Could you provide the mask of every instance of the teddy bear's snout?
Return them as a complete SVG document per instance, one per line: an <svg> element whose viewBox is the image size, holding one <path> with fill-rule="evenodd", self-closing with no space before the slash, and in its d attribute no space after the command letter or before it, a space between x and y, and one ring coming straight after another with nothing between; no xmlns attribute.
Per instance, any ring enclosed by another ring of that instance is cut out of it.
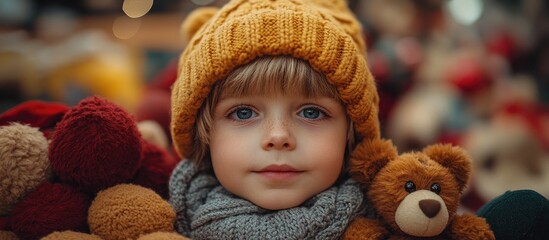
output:
<svg viewBox="0 0 549 240"><path fill-rule="evenodd" d="M418 237L432 237L438 235L446 228L449 218L449 213L444 201L439 195L429 190L422 189L410 193L401 201L396 210L395 215L395 222L400 229L407 234Z"/></svg>
<svg viewBox="0 0 549 240"><path fill-rule="evenodd" d="M437 201L432 199L422 199L424 200L420 200L419 203L418 203L421 210L427 217L432 218L437 215L441 208L441 204Z"/></svg>

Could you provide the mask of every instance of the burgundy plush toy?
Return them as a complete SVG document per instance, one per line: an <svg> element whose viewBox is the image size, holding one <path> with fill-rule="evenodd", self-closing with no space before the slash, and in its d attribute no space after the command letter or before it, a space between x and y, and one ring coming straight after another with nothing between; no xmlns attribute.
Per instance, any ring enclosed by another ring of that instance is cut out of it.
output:
<svg viewBox="0 0 549 240"><path fill-rule="evenodd" d="M152 189L164 199L168 199L168 191L167 184L172 171L175 167L178 161L164 149L153 144L152 143L144 142L143 148L144 154L142 165L138 170L133 181L136 184Z"/></svg>
<svg viewBox="0 0 549 240"><path fill-rule="evenodd" d="M16 205L11 216L11 229L22 239L39 239L54 231L68 229L80 231L87 231L87 212L91 202L91 197L84 193L70 186L64 184L44 182L34 191L29 194Z"/></svg>
<svg viewBox="0 0 549 240"><path fill-rule="evenodd" d="M67 112L57 127L50 145L49 157L54 171L61 181L78 187L88 192L93 193L120 183L128 182L135 174L140 166L143 153L142 140L136 126L135 120L125 111L107 100L97 97L91 97L82 101L74 108Z"/></svg>

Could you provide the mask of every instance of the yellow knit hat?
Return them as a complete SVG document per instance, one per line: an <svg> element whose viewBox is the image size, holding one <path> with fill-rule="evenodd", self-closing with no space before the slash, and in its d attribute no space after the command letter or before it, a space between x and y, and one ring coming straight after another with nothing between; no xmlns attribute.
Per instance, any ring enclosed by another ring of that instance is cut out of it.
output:
<svg viewBox="0 0 549 240"><path fill-rule="evenodd" d="M191 17L187 18L184 27L191 30L194 34L180 58L178 77L172 89L172 103L171 132L175 148L182 157L186 157L190 150L192 138L192 131L198 110L209 93L213 84L227 76L232 70L263 55L288 55L308 61L314 69L325 74L330 82L335 85L359 136L361 141L365 138L379 138L378 105L378 97L374 81L368 68L365 57L365 46L360 25L343 0L232 0L214 14L208 9L209 20L199 19L197 24L203 24L200 28L193 26Z"/></svg>

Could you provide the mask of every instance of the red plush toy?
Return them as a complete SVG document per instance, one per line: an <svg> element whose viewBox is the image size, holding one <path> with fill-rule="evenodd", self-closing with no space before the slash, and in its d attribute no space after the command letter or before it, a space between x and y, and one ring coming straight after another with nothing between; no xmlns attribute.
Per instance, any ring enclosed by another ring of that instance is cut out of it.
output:
<svg viewBox="0 0 549 240"><path fill-rule="evenodd" d="M0 115L0 126L8 125L12 122L16 122L24 124L27 124L32 127L39 128L43 132L46 137L50 136L51 131L69 109L69 107L61 103L51 103L40 101L27 101L12 108Z"/></svg>
<svg viewBox="0 0 549 240"><path fill-rule="evenodd" d="M21 201L16 206L11 215L11 229L22 239L38 239L54 231L68 229L82 231L87 231L87 212L91 201L91 197L84 193L74 188L63 184L45 182L34 191L29 194Z"/></svg>
<svg viewBox="0 0 549 240"><path fill-rule="evenodd" d="M148 142L144 142L144 156L142 166L138 170L133 181L134 183L151 189L165 199L168 199L168 189L166 184L169 180L171 173L178 161L164 149Z"/></svg>
<svg viewBox="0 0 549 240"><path fill-rule="evenodd" d="M141 138L134 119L125 111L107 100L95 96L82 101L74 108L67 112L57 127L50 146L49 157L53 168L61 181L71 184L91 193L122 183L127 182L134 176L140 166L143 153Z"/></svg>
<svg viewBox="0 0 549 240"><path fill-rule="evenodd" d="M151 198L157 199L167 198L169 176L177 161L166 149L145 141L138 129L136 119L123 109L109 101L99 97L88 97L72 108L47 108L52 105L43 102L41 111L27 107L34 104L25 103L0 115L0 120L5 120L6 124L13 122L24 122L33 126L46 124L52 133L48 148L48 142L44 139L46 146L41 150L31 148L32 144L25 145L22 140L4 141L0 144L6 149L17 149L21 152L42 151L42 155L47 156L47 168L52 170L54 177L45 179L42 183L17 197L17 201L10 204L11 212L0 214L1 222L0 236L12 236L14 232L19 239L40 239L48 235L48 239L60 239L80 233L90 236L89 209L98 192L126 183L137 184L152 190ZM142 209L137 202L125 201L116 207L133 216L143 216ZM20 170L21 174L0 175L2 182L12 182L33 176L34 171ZM19 166L21 161L14 157L2 159L4 166ZM169 217L152 215L148 218L154 222L170 221ZM151 228L145 232L167 231L161 228L157 229ZM25 169L33 169L32 164L24 163L28 165ZM44 135L39 131L34 131L34 135ZM118 219L119 224L124 224L125 219ZM30 111L35 117L28 117Z"/></svg>

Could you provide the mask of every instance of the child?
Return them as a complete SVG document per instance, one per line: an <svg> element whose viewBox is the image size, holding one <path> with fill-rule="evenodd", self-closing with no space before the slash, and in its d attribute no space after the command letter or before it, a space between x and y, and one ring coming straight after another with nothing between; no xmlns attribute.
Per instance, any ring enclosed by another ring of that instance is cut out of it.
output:
<svg viewBox="0 0 549 240"><path fill-rule="evenodd" d="M180 60L179 75L172 92L172 135L177 152L186 159L177 166L170 181L170 201L177 211L176 230L195 239L211 238L216 239L338 239L348 224L361 210L363 196L360 187L348 177L344 167L351 157L360 157L359 153L351 154L354 148L366 139L379 138L378 99L374 82L365 62L365 48L359 24L347 7L344 0L305 1L283 0L233 0L217 12L191 39Z"/></svg>
<svg viewBox="0 0 549 240"><path fill-rule="evenodd" d="M348 9L344 0L232 0L211 17L200 29L187 19L187 28L198 29L180 58L178 79L173 87L171 130L174 145L179 155L187 159L178 164L170 180L170 201L177 212L176 231L195 239L339 239L349 222L359 214L365 214L362 191L356 182L349 179L345 165L352 158L361 159L366 153L354 150L366 140L380 138L378 115L378 97L373 79L367 67L360 25ZM545 239L547 234L545 229L549 206L547 200L531 192L519 191L490 203L479 214L486 217L498 238L532 235L538 239ZM530 206L535 201L541 203L526 211L516 206ZM521 209L509 216L508 208Z"/></svg>

